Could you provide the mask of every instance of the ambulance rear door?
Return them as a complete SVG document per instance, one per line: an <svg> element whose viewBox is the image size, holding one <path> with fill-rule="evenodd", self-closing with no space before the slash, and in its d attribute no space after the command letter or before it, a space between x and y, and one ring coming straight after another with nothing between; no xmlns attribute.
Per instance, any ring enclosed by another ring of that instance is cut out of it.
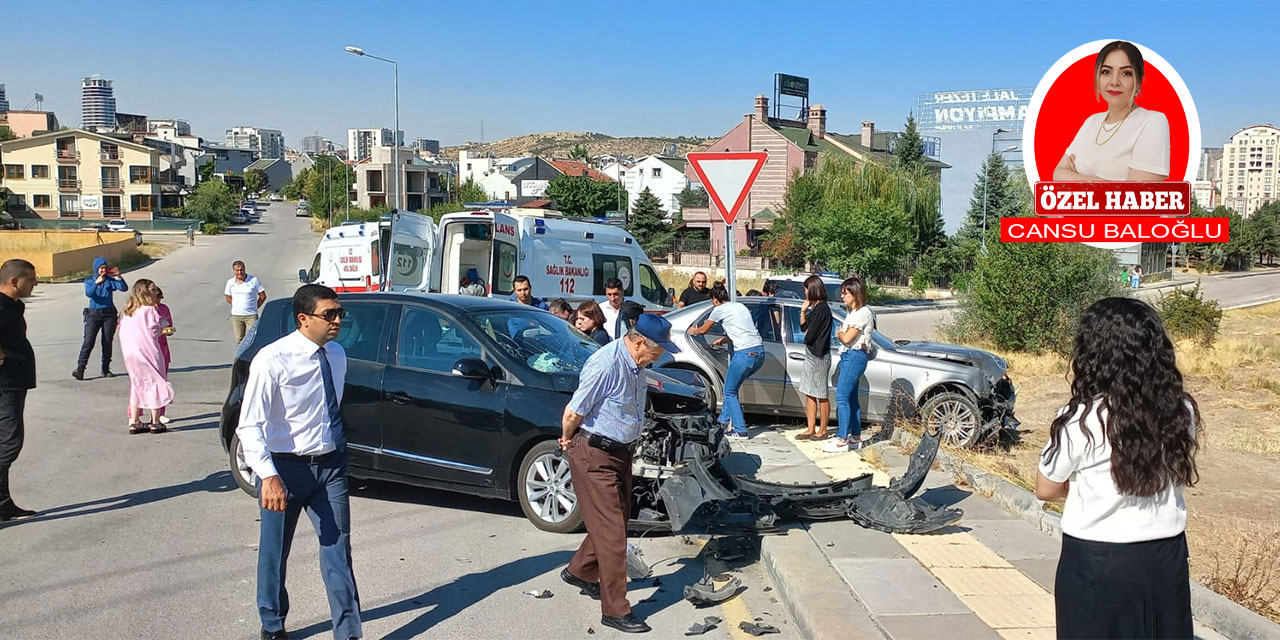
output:
<svg viewBox="0 0 1280 640"><path fill-rule="evenodd" d="M489 284L489 293L491 297L500 298L511 296L514 292L514 277L520 274L519 268L522 263L518 222L515 217L505 213L493 212L492 261L488 280Z"/></svg>
<svg viewBox="0 0 1280 640"><path fill-rule="evenodd" d="M439 244L436 224L431 217L409 212L398 212L391 222L387 258L390 274L387 290L396 291L426 291L430 289L433 266L437 263Z"/></svg>

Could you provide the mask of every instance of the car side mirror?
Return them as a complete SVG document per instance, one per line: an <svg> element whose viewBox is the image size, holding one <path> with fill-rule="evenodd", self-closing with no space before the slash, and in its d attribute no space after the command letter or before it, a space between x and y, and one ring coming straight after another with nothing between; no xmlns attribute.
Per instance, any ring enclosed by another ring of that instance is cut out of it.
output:
<svg viewBox="0 0 1280 640"><path fill-rule="evenodd" d="M309 283L308 275L308 271L305 269L300 269L298 273L299 282L305 284Z"/></svg>
<svg viewBox="0 0 1280 640"><path fill-rule="evenodd" d="M492 374L489 367L483 360L476 358L461 358L454 363L452 370L452 376L475 380L487 380L491 378Z"/></svg>

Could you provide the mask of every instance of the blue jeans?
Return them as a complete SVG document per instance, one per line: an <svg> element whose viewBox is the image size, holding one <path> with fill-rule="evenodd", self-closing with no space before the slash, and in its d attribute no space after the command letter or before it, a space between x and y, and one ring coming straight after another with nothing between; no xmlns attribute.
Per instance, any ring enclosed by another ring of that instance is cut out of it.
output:
<svg viewBox="0 0 1280 640"><path fill-rule="evenodd" d="M263 630L275 631L284 629L289 603L285 582L288 557L300 513L305 509L318 536L321 571L330 606L335 638L362 637L358 594L352 567L350 540L350 516L345 454L333 456L317 465L276 456L273 460L287 493L286 511L280 512L260 508L260 538L257 583L257 601Z"/></svg>
<svg viewBox="0 0 1280 640"><path fill-rule="evenodd" d="M730 359L725 381L722 410L718 419L720 423L727 423L736 433L744 435L748 433L739 398L739 391L745 380L758 371L763 366L765 354L763 345L740 351L734 351Z"/></svg>
<svg viewBox="0 0 1280 640"><path fill-rule="evenodd" d="M868 364L868 353L861 349L850 349L840 356L835 396L838 422L838 438L848 440L851 434L855 439L860 436L862 414L858 394L858 381L865 372Z"/></svg>

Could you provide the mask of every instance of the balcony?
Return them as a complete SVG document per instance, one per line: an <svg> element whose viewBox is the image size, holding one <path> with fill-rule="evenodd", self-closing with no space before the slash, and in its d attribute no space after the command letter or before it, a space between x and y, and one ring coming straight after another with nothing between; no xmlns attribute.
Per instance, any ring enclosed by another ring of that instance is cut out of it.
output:
<svg viewBox="0 0 1280 640"><path fill-rule="evenodd" d="M59 218L81 218L81 210L78 208L64 208L59 210Z"/></svg>
<svg viewBox="0 0 1280 640"><path fill-rule="evenodd" d="M80 158L79 151L73 148L60 148L56 150L56 158L59 163L78 163Z"/></svg>
<svg viewBox="0 0 1280 640"><path fill-rule="evenodd" d="M102 216L105 218L117 218L121 217L123 212L121 206L104 206L102 209Z"/></svg>
<svg viewBox="0 0 1280 640"><path fill-rule="evenodd" d="M101 185L103 191L115 191L117 192L122 191L122 187L121 180L117 177L115 178L102 178Z"/></svg>
<svg viewBox="0 0 1280 640"><path fill-rule="evenodd" d="M59 191L79 191L81 188L81 182L79 179L71 178L58 178L58 187Z"/></svg>
<svg viewBox="0 0 1280 640"><path fill-rule="evenodd" d="M120 151L117 149L112 150L100 150L100 161L104 164L121 164L122 162Z"/></svg>

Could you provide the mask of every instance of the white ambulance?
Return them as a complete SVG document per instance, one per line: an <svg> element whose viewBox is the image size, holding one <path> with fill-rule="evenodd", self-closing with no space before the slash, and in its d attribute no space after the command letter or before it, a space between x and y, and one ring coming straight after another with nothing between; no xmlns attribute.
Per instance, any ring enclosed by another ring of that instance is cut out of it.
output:
<svg viewBox="0 0 1280 640"><path fill-rule="evenodd" d="M300 282L322 284L340 292L381 291L386 271L384 264L390 264L390 280L385 288L392 290L426 290L429 285L428 276L437 257L436 247L438 242L437 228L430 216L401 212L393 224L390 216L377 222L347 223L327 229L319 244L310 269L299 270ZM389 246L394 248L390 256L386 252Z"/></svg>

